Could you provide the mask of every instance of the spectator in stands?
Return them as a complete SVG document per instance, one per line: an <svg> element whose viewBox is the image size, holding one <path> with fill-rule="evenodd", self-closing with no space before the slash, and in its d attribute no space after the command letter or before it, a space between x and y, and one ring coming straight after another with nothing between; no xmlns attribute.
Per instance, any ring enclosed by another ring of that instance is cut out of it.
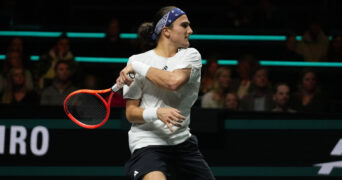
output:
<svg viewBox="0 0 342 180"><path fill-rule="evenodd" d="M242 99L248 92L248 90L251 84L252 69L257 67L259 66L254 56L250 54L242 54L238 59L238 64L236 70L238 77L234 79L232 84L234 91L236 91L239 98L240 99Z"/></svg>
<svg viewBox="0 0 342 180"><path fill-rule="evenodd" d="M120 29L120 22L118 18L113 18L108 22L107 26L105 34L107 34L106 35L103 42L103 46L99 46L103 49L98 52L103 52L103 56L112 57L129 57L133 52L132 48L127 42L122 39L121 40L120 34L121 30Z"/></svg>
<svg viewBox="0 0 342 180"><path fill-rule="evenodd" d="M56 63L55 68L55 78L53 84L43 90L41 97L41 105L59 105L59 106L63 105L63 102L65 98L66 98L68 94L76 90L76 88L73 84L71 80L72 73L70 69L70 61L68 61L64 60L64 61L61 60Z"/></svg>
<svg viewBox="0 0 342 180"><path fill-rule="evenodd" d="M260 28L278 28L282 26L282 22L283 22L280 16L280 13L281 11L276 5L273 1L269 0L260 0L262 1L258 1L257 9L256 7L255 20L255 24Z"/></svg>
<svg viewBox="0 0 342 180"><path fill-rule="evenodd" d="M271 111L274 106L274 104L272 98L272 89L268 79L268 73L267 69L263 67L260 67L256 69L255 73L253 73L252 83L249 89L248 90L248 94L241 100L240 109L244 111Z"/></svg>
<svg viewBox="0 0 342 180"><path fill-rule="evenodd" d="M99 89L98 81L98 77L97 79L96 75L89 73L87 74L85 74L83 80L82 85L81 83L81 88L84 89L90 89L94 90Z"/></svg>
<svg viewBox="0 0 342 180"><path fill-rule="evenodd" d="M9 72L6 85L4 92L1 97L1 101L3 104L20 105L30 105L39 104L39 98L37 94L32 89L28 88L25 82L26 77L25 70L21 67L12 67Z"/></svg>
<svg viewBox="0 0 342 180"><path fill-rule="evenodd" d="M226 1L229 3L226 5L227 9L225 13L226 17L225 21L226 23L229 27L238 28L244 28L251 27L253 23L253 12L254 12L250 6L248 6L248 0L247 2L243 0L233 0L229 1Z"/></svg>
<svg viewBox="0 0 342 180"><path fill-rule="evenodd" d="M295 110L290 107L289 108L290 94L290 87L285 83L279 83L275 85L275 86L273 94L273 99L275 103L275 108L272 109L273 112L287 112L291 113L296 112Z"/></svg>
<svg viewBox="0 0 342 180"><path fill-rule="evenodd" d="M293 32L292 34L288 34L286 37L286 40L282 51L280 52L279 57L280 59L288 61L302 61L304 60L302 55L301 55L297 52L298 44L296 37L296 36Z"/></svg>
<svg viewBox="0 0 342 180"><path fill-rule="evenodd" d="M4 62L4 67L2 75L5 80L10 73L10 70L13 68L22 68L24 71L25 81L25 85L28 90L32 90L34 88L33 86L33 82L32 75L31 71L25 68L23 62L21 54L19 51L10 51L6 54L6 58ZM6 85L6 81L4 81L3 87L7 86Z"/></svg>
<svg viewBox="0 0 342 180"><path fill-rule="evenodd" d="M218 59L214 56L212 56L208 58L208 62L207 63L204 67L203 73L201 81L200 92L199 91L200 96L206 93L212 89L213 84L217 70L219 67L217 60Z"/></svg>
<svg viewBox="0 0 342 180"><path fill-rule="evenodd" d="M7 52L15 51L19 53L22 59L22 60L24 67L29 68L29 69L32 68L32 62L30 60L29 53L28 55L26 49L24 49L23 41L22 38L18 37L13 37L15 38L12 38L7 49Z"/></svg>
<svg viewBox="0 0 342 180"><path fill-rule="evenodd" d="M217 71L214 79L213 86L212 90L211 90L203 95L201 102L201 107L204 108L224 108L225 94L231 90L231 70L226 67L220 67Z"/></svg>
<svg viewBox="0 0 342 180"><path fill-rule="evenodd" d="M225 109L229 111L238 111L239 109L239 99L236 93L232 92L228 92L227 94L226 92L225 99Z"/></svg>
<svg viewBox="0 0 342 180"><path fill-rule="evenodd" d="M60 61L70 61L70 67L72 72L76 71L77 64L74 59L74 56L70 49L69 38L65 35L61 35L58 39L56 43L52 49L46 54L41 55L39 60L37 64L35 75L38 80L38 85L39 89L42 89L47 86L50 85L55 77L55 65Z"/></svg>
<svg viewBox="0 0 342 180"><path fill-rule="evenodd" d="M326 59L329 42L328 36L325 34L321 26L322 25L317 22L312 22L314 23L311 23L307 31L304 32L302 39L298 44L298 53L302 55L306 61L322 61Z"/></svg>
<svg viewBox="0 0 342 180"><path fill-rule="evenodd" d="M297 91L293 96L293 108L297 110L299 112L324 112L328 111L328 107L327 100L326 96L323 93L317 82L317 78L316 73L313 69L307 68L301 72L300 80Z"/></svg>
<svg viewBox="0 0 342 180"><path fill-rule="evenodd" d="M334 35L332 39L329 46L328 55L328 61L334 62L338 62L342 61L342 36L340 35Z"/></svg>

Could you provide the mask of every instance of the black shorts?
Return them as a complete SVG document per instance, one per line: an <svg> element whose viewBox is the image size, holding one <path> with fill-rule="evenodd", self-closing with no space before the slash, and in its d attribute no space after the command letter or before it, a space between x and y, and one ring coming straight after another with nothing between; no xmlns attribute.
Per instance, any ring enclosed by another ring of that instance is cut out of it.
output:
<svg viewBox="0 0 342 180"><path fill-rule="evenodd" d="M154 145L135 150L130 159L126 162L125 167L127 173L131 179L135 180L139 180L143 178L147 173L154 171L161 171L166 175L168 180L170 179L181 180L181 179L188 180L214 180L215 178L212 173L207 163L204 159L198 148L198 142L196 137L193 134L189 139L184 142L180 144L171 146L165 145L160 146Z"/></svg>

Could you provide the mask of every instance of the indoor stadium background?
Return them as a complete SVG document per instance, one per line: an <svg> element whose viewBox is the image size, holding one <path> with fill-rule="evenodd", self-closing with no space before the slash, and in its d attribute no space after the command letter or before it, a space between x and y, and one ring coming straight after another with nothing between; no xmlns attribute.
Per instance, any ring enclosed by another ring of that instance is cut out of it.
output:
<svg viewBox="0 0 342 180"><path fill-rule="evenodd" d="M0 0L0 73L5 74L5 61L14 37L22 40L22 63L32 74L33 82L40 61L54 47L60 36L66 36L77 67L71 81L78 87L83 87L85 78L88 74L96 78L96 88L101 89L111 87L130 56L141 51L137 33L140 24L152 20L155 12L163 6L174 5L184 10L187 14L194 32L190 39L191 47L198 49L202 56L203 77L210 61L216 60L218 66L230 68L233 79L238 77L236 70L240 58L249 55L253 57L253 62L267 69L270 84L274 85L280 82L288 84L293 92L297 91L300 75L303 69L309 68L315 70L320 90L326 95L323 102L317 102L325 107L316 111L298 111L294 113L243 110L233 111L222 108L201 108L201 95L192 110L190 129L199 138L199 147L217 179L340 179L342 175L342 118L341 114L342 102L341 84L342 66L341 24L342 10L342 2L337 0L297 1L263 0L181 1L88 1L67 0L53 1L34 0L28 1ZM127 136L130 125L125 117L125 108L112 106L110 120L101 128L94 130L84 129L76 125L65 115L62 105L43 105L39 103L17 104L6 104L1 101L0 110L0 179L22 179L30 177L37 179L59 179L69 177L80 179L128 179L123 168L130 155ZM294 35L298 44L304 41L304 35L310 28L312 24L318 25L329 40L326 54L319 58L303 57L299 59L284 53L288 35ZM120 40L118 44L107 46L105 40L107 30L113 20L117 22ZM334 42L338 44L333 58L329 54ZM6 83L0 80L0 88ZM3 95L5 90L1 89L0 94ZM38 95L43 90L38 88ZM37 81L33 86L39 86Z"/></svg>

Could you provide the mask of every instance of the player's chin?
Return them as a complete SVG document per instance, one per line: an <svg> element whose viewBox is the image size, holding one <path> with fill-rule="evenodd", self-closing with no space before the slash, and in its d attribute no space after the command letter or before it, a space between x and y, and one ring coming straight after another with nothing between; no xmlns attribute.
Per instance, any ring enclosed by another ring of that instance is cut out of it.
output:
<svg viewBox="0 0 342 180"><path fill-rule="evenodd" d="M183 43L182 47L183 46L182 48L188 48L190 45L189 41L188 40L187 42Z"/></svg>

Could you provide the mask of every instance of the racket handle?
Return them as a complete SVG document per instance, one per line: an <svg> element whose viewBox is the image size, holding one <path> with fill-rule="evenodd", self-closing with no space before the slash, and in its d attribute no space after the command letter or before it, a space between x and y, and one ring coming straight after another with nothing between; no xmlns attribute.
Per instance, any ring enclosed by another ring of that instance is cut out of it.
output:
<svg viewBox="0 0 342 180"><path fill-rule="evenodd" d="M112 91L116 92L121 89L116 85L118 84L114 84L111 89L112 89ZM131 79L134 79L135 78L135 74L131 73L128 74ZM120 85L122 88L124 84L120 84Z"/></svg>

